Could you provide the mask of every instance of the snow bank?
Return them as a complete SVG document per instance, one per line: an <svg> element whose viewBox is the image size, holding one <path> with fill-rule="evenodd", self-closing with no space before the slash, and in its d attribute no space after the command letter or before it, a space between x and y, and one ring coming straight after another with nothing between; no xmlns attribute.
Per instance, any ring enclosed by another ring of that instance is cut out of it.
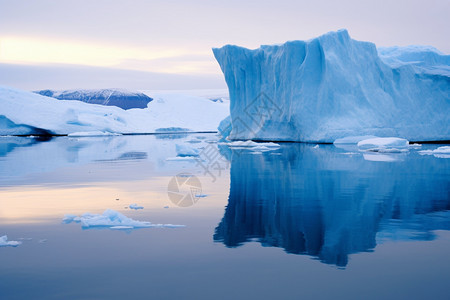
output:
<svg viewBox="0 0 450 300"><path fill-rule="evenodd" d="M0 247L8 247L6 246L16 247L21 244L23 243L19 241L8 241L8 239L6 235L0 237Z"/></svg>
<svg viewBox="0 0 450 300"><path fill-rule="evenodd" d="M151 222L134 220L116 211L108 209L102 214L96 214L86 213L79 217L74 215L66 215L63 221L66 223L76 222L77 223L81 223L82 227L85 228L104 227L112 229L125 229L148 228L163 228L165 227L170 228L185 227L185 225L161 224L152 224Z"/></svg>
<svg viewBox="0 0 450 300"><path fill-rule="evenodd" d="M307 41L291 41L281 45L265 46L252 50L230 45L212 50L224 74L230 93L231 132L229 140L248 140L323 142L332 142L343 137L368 135L379 136L401 136L413 141L429 141L450 140L450 95L449 56L434 52L429 55L429 49L414 47L414 57L410 59L406 53L411 52L411 48L398 48L394 51L383 51L380 56L374 43L352 40L346 30L329 33ZM221 127L226 127L225 120Z"/></svg>
<svg viewBox="0 0 450 300"><path fill-rule="evenodd" d="M152 94L154 101L150 102L147 109L134 109L124 110L117 107L90 104L78 101L58 100L36 94L7 87L0 86L0 135L53 134L63 135L72 133L105 132L126 134L131 133L169 133L183 129L183 131L217 131L218 123L229 114L228 104L213 102L209 99L173 93L169 94L158 93Z"/></svg>
<svg viewBox="0 0 450 300"><path fill-rule="evenodd" d="M378 152L389 153L395 153L404 152L408 151L409 145L408 140L400 138L391 137L387 138L374 138L363 140L357 143L359 150L364 151Z"/></svg>

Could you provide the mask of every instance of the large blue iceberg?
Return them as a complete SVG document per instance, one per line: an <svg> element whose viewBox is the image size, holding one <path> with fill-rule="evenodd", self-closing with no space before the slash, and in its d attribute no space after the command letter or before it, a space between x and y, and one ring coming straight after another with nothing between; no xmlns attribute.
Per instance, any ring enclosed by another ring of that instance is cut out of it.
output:
<svg viewBox="0 0 450 300"><path fill-rule="evenodd" d="M281 45L265 46L253 50L231 45L213 49L214 54L224 74L230 93L231 132L229 140L256 140L322 142L332 142L339 137L368 135L382 136L400 136L412 141L435 141L450 140L450 55L444 55L432 47L418 46L383 48L377 49L373 43L353 40L345 29L305 41L291 41Z"/></svg>

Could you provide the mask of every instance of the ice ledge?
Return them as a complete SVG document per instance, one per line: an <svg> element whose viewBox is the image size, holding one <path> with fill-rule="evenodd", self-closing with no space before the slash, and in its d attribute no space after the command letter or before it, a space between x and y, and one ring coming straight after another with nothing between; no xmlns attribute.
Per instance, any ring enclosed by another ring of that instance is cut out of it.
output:
<svg viewBox="0 0 450 300"><path fill-rule="evenodd" d="M249 140L319 142L331 143L337 139L352 136L370 135L383 137L400 136L412 141L437 141L450 140L450 78L446 75L450 66L450 56L441 54L429 47L397 47L394 52L384 51L381 56L373 43L353 40L345 29L305 41L291 41L281 45L265 46L252 50L230 45L212 50L224 74L230 93L231 132L221 124L221 132L229 132L229 140ZM402 62L398 66L393 62ZM401 55L402 51L409 55Z"/></svg>

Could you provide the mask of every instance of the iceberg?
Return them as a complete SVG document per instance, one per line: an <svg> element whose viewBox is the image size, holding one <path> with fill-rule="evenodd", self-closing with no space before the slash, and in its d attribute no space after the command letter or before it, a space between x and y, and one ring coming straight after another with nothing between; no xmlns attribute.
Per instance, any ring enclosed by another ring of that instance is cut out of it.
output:
<svg viewBox="0 0 450 300"><path fill-rule="evenodd" d="M59 91L47 90L35 91L35 93L60 100L76 100L88 103L109 106L116 106L126 110L134 108L146 108L149 102L151 102L153 99L142 93L119 89L100 89L98 90L73 90Z"/></svg>
<svg viewBox="0 0 450 300"><path fill-rule="evenodd" d="M79 217L75 215L66 215L63 220L64 223L69 224L73 222L81 223L82 227L86 229L98 227L102 227L112 229L126 229L149 228L172 228L185 227L185 225L163 224L154 224L150 222L144 221L140 221L134 220L116 211L108 209L102 214L96 214L86 213Z"/></svg>
<svg viewBox="0 0 450 300"><path fill-rule="evenodd" d="M254 50L231 45L212 50L224 74L230 94L231 131L227 139L240 140L294 141L317 143L331 143L335 140L351 136L377 136L381 137L400 136L412 141L441 141L450 140L450 56L443 54L431 47L412 46L377 49L374 43L352 40L346 30L340 30L306 41L290 41L280 45L266 45ZM225 119L220 128L221 132L228 133Z"/></svg>
<svg viewBox="0 0 450 300"><path fill-rule="evenodd" d="M8 237L5 235L0 237L0 247L6 247L10 246L12 247L16 247L21 244L23 243L19 241L8 241Z"/></svg>
<svg viewBox="0 0 450 300"><path fill-rule="evenodd" d="M118 107L100 105L68 100L57 100L34 93L6 87L0 85L0 135L66 135L71 134L80 136L92 135L121 134L170 133L181 131L200 132L215 132L220 121L229 114L228 103L213 102L206 98L173 93L154 93L155 100L150 102L146 109L134 109L124 110Z"/></svg>

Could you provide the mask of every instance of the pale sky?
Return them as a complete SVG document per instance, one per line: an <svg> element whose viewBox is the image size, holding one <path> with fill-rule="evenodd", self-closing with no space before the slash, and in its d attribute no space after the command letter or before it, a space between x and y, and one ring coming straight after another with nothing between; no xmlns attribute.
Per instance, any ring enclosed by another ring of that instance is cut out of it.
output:
<svg viewBox="0 0 450 300"><path fill-rule="evenodd" d="M254 48L262 44L282 43L288 40L306 40L330 31L346 28L354 39L374 42L378 46L387 46L416 44L431 45L446 53L450 53L450 0L379 0L375 1L353 0L325 0L305 1L275 0L242 1L167 0L163 1L123 0L0 0L0 85L10 85L25 89L127 87L135 89L186 89L186 85L195 88L215 88L226 87L219 68L212 55L211 48L231 44Z"/></svg>

